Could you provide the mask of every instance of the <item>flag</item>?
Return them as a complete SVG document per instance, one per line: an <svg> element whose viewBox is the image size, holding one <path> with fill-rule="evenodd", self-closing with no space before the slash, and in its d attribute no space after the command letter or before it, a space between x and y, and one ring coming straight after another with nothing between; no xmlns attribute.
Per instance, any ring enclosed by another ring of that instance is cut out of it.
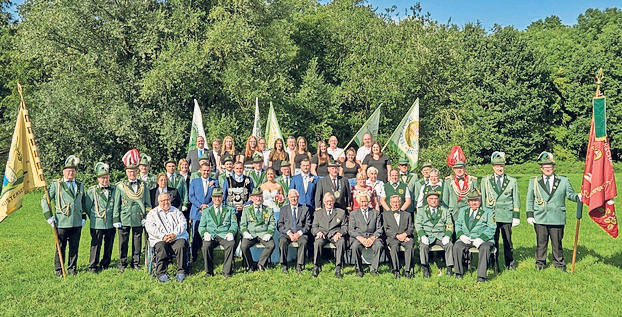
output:
<svg viewBox="0 0 622 317"><path fill-rule="evenodd" d="M392 148L402 156L404 156L409 160L411 169L414 169L418 165L419 145L419 99L417 98L415 102L396 128L396 129L391 136L388 143Z"/></svg>
<svg viewBox="0 0 622 317"><path fill-rule="evenodd" d="M605 97L595 97L593 103L593 116L592 120L583 179L581 190L582 197L581 201L588 206L588 212L591 218L604 230L615 239L618 235L618 226L615 211L614 199L617 195L617 191L611 153L608 139L606 134Z"/></svg>
<svg viewBox="0 0 622 317"><path fill-rule="evenodd" d="M268 149L272 149L273 146L276 139L282 139L282 135L280 129L275 113L272 103L270 101L270 107L267 121L266 125L265 136L267 147Z"/></svg>
<svg viewBox="0 0 622 317"><path fill-rule="evenodd" d="M261 133L260 118L259 109L258 98L256 98L255 118L254 121L252 135L256 137L257 138L261 138Z"/></svg>
<svg viewBox="0 0 622 317"><path fill-rule="evenodd" d="M380 110L382 105L380 105L368 119L355 135L354 139L360 147L363 143L363 136L366 134L370 134L374 140L377 138L379 127Z"/></svg>
<svg viewBox="0 0 622 317"><path fill-rule="evenodd" d="M202 121L202 117L200 108L196 99L194 99L194 107L192 123L191 130L190 138L188 148L188 153L192 150L197 148L196 141L198 136L202 136L205 137L204 127ZM208 149L207 141L204 148Z"/></svg>
<svg viewBox="0 0 622 317"><path fill-rule="evenodd" d="M449 153L447 158L447 162L449 167L452 167L459 161L466 163L466 158L461 147L459 146L453 146Z"/></svg>
<svg viewBox="0 0 622 317"><path fill-rule="evenodd" d="M21 101L16 120L16 126L14 132L3 179L3 185L0 197L0 222L6 218L12 212L22 207L22 200L25 194L37 188L45 185L45 181L39 155L34 140L34 135L29 117L22 94L21 85L18 84L18 91L21 97Z"/></svg>

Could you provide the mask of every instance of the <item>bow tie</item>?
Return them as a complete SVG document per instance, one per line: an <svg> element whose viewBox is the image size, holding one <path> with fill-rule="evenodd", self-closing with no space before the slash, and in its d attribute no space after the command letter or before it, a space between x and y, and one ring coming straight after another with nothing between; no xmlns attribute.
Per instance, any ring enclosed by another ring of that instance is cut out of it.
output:
<svg viewBox="0 0 622 317"><path fill-rule="evenodd" d="M111 188L108 186L104 187L101 187L102 190L108 190Z"/></svg>
<svg viewBox="0 0 622 317"><path fill-rule="evenodd" d="M136 181L130 181L130 183L129 181L130 185L134 185L138 182Z"/></svg>
<svg viewBox="0 0 622 317"><path fill-rule="evenodd" d="M398 215L399 213L399 211L393 211L394 216L395 215Z"/></svg>
<svg viewBox="0 0 622 317"><path fill-rule="evenodd" d="M460 180L464 180L464 176L463 177L459 177L457 178L460 182Z"/></svg>

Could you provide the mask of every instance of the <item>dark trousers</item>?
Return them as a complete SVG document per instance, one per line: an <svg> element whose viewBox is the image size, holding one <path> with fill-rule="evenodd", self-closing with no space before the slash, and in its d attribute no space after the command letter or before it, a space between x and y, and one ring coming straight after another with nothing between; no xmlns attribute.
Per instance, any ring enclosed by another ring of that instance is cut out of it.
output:
<svg viewBox="0 0 622 317"><path fill-rule="evenodd" d="M229 241L225 239L218 236L213 236L211 241L203 241L202 246L202 252L204 260L204 265L206 273L213 274L214 266L214 262L213 249L220 245L225 249L224 250L223 273L227 275L231 275L232 271L232 264L233 264L236 242L235 240Z"/></svg>
<svg viewBox="0 0 622 317"><path fill-rule="evenodd" d="M513 252L512 233L512 223L505 223L497 222L497 226L494 238L496 250L500 250L499 241L499 236L501 235L503 242L504 246L503 247L506 267L513 266L514 264ZM498 252L497 255L498 258Z"/></svg>
<svg viewBox="0 0 622 317"><path fill-rule="evenodd" d="M114 227L109 229L90 229L91 239L90 250L89 269L93 270L102 269L107 269L109 266L111 261L111 257L115 236L115 231ZM100 262L100 255L102 248L102 241L104 245L103 248L103 254Z"/></svg>
<svg viewBox="0 0 622 317"><path fill-rule="evenodd" d="M79 245L81 234L81 227L73 227L71 228L57 228L58 235L61 252L63 257L63 261L66 265L68 274L75 274L77 265ZM57 276L62 274L62 268L58 252L55 247L55 258L54 262ZM69 246L68 257L68 262L65 262L65 252L67 245Z"/></svg>
<svg viewBox="0 0 622 317"><path fill-rule="evenodd" d="M469 255L469 248L474 247L472 243L466 244L460 240L457 240L453 247L454 257L454 268L457 275L464 275L464 263ZM481 244L478 249L479 251L478 269L477 270L478 274L478 278L486 278L489 259L490 255L490 251L494 244L490 241L486 241Z"/></svg>
<svg viewBox="0 0 622 317"><path fill-rule="evenodd" d="M545 268L549 238L551 243L554 265L557 268L565 268L566 265L564 259L562 247L562 243L564 232L564 225L548 225L534 224L537 242L535 257L536 259L536 267L540 269Z"/></svg>
<svg viewBox="0 0 622 317"><path fill-rule="evenodd" d="M200 234L199 229L200 220L192 220L192 235L191 248L192 260L193 262L197 260L199 251L201 248L203 243L203 239Z"/></svg>
<svg viewBox="0 0 622 317"><path fill-rule="evenodd" d="M130 234L130 230L132 234L132 259L131 266L138 266L140 262L141 251L142 243L142 236L143 228L142 226L132 227L127 226L123 226L118 229L119 241L119 267L127 268L127 258L129 242Z"/></svg>
<svg viewBox="0 0 622 317"><path fill-rule="evenodd" d="M279 239L280 261L281 264L287 266L288 248L291 242L290 238L286 235L281 235ZM308 239L306 235L301 235L298 239L297 244L298 242L297 259L297 265L304 266L305 262L305 256L307 247Z"/></svg>
<svg viewBox="0 0 622 317"><path fill-rule="evenodd" d="M316 239L314 243L314 254L313 259L314 266L321 266L320 262L323 246L329 243L334 243L336 247L335 252L335 258L336 268L342 268L343 257L346 247L346 242L343 236L336 242L331 239Z"/></svg>
<svg viewBox="0 0 622 317"><path fill-rule="evenodd" d="M359 241L355 239L351 239L351 249L355 258L357 270L363 270L362 252L365 247ZM372 245L371 248L374 254L371 265L371 270L377 271L379 265L381 253L384 247L381 239L376 239Z"/></svg>
<svg viewBox="0 0 622 317"><path fill-rule="evenodd" d="M412 265L413 250L414 246L414 241L412 238L407 242L403 242L393 237L387 237L387 244L389 249L393 272L400 271L400 265L399 256L400 246L403 246L405 250L405 256L404 254L405 262L405 272L410 272Z"/></svg>
<svg viewBox="0 0 622 317"><path fill-rule="evenodd" d="M257 237L251 240L242 238L240 246L244 263L246 267L250 268L254 266L254 263L250 249L252 247L259 243L265 247L261 254L257 263L259 265L266 267L269 258L270 258L275 247L275 243L273 239L268 240L270 241L265 241Z"/></svg>
<svg viewBox="0 0 622 317"><path fill-rule="evenodd" d="M420 254L420 259L421 265L426 267L429 266L429 256L430 248L435 245L439 245L443 248L445 255L445 262L447 267L454 267L453 252L453 245L450 241L447 245L443 245L441 239L434 239L436 240L428 245L421 243L419 244Z"/></svg>
<svg viewBox="0 0 622 317"><path fill-rule="evenodd" d="M186 266L187 262L187 254L188 242L184 239L178 239L172 242L167 242L161 241L155 244L154 249L156 260L155 272L157 276L164 275L167 271L168 266L173 257L176 257L177 263L177 273L187 273L188 271Z"/></svg>

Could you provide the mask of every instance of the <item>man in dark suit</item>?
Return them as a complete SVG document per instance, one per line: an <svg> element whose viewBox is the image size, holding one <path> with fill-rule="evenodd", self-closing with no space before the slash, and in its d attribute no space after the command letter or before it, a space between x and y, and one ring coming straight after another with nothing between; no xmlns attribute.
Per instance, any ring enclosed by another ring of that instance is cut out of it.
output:
<svg viewBox="0 0 622 317"><path fill-rule="evenodd" d="M314 218L311 233L315 236L314 249L314 266L312 276L316 278L319 274L321 253L323 246L329 243L333 243L336 248L335 252L336 264L335 276L340 279L343 278L341 271L343 260L343 254L346 248L345 236L347 233L347 223L346 214L344 209L334 208L335 202L335 196L330 192L325 194L323 199L324 207L318 210L314 213Z"/></svg>
<svg viewBox="0 0 622 317"><path fill-rule="evenodd" d="M151 202L152 206L158 206L159 202L158 203L158 198L159 194L164 193L168 193L170 199L171 205L175 207L181 211L181 198L177 189L168 186L168 178L166 173L160 173L157 178L157 187L150 190Z"/></svg>
<svg viewBox="0 0 622 317"><path fill-rule="evenodd" d="M294 176L290 185L290 189L295 189L299 194L299 203L306 206L307 206L312 213L315 209L316 204L315 203L316 187L318 183L318 177L310 173L310 161L307 159L303 159L300 164L301 172L300 174Z"/></svg>
<svg viewBox="0 0 622 317"><path fill-rule="evenodd" d="M199 250L202 245L202 238L199 232L199 226L203 210L212 205L212 192L218 185L218 181L215 179L210 177L211 167L209 163L205 163L200 169L202 176L193 180L190 185L189 192L189 199L192 206L191 208L190 217L192 221L193 230L192 231L192 245L191 243L192 259L193 263L197 259Z"/></svg>
<svg viewBox="0 0 622 317"><path fill-rule="evenodd" d="M354 211L350 214L348 232L350 236L351 248L356 260L357 274L358 277L363 277L363 271L362 254L363 248L371 248L374 254L371 266L371 273L376 276L383 246L381 237L383 233L381 218L379 211L369 208L370 196L367 192L362 192L357 195L357 200L361 208Z"/></svg>
<svg viewBox="0 0 622 317"><path fill-rule="evenodd" d="M197 136L197 148L189 151L186 159L189 164L190 172L193 173L200 169L199 160L202 156L207 156L209 159L211 167L216 167L216 162L212 152L205 148L205 140L204 136Z"/></svg>
<svg viewBox="0 0 622 317"><path fill-rule="evenodd" d="M383 212L382 215L387 244L389 248L392 264L393 271L396 278L400 278L400 271L399 254L400 246L403 246L405 250L405 270L404 274L406 278L412 278L410 273L414 242L413 235L413 224L410 212L400 210L402 204L400 195L394 195L390 197L390 210Z"/></svg>
<svg viewBox="0 0 622 317"><path fill-rule="evenodd" d="M277 227L280 234L279 242L280 260L283 273L287 273L288 269L287 267L288 249L289 244L293 242L298 243L297 262L296 272L300 274L303 268L304 264L306 248L308 240L308 235L310 231L312 222L309 208L299 203L299 195L296 190L290 189L287 197L290 203L280 208L280 216L277 223Z"/></svg>
<svg viewBox="0 0 622 317"><path fill-rule="evenodd" d="M345 210L349 210L351 191L349 183L346 179L338 175L338 169L340 165L338 163L331 159L328 165L329 176L319 179L315 195L315 204L316 210L322 208L322 200L325 194L330 192L335 198L335 208L339 208Z"/></svg>

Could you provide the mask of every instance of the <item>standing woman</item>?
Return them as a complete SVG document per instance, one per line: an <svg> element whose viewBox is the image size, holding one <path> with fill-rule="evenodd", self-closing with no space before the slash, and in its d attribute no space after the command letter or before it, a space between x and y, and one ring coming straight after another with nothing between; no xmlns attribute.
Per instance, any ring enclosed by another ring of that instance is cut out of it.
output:
<svg viewBox="0 0 622 317"><path fill-rule="evenodd" d="M233 138L230 136L226 136L223 140L223 144L222 144L220 153L221 165L222 167L224 164L224 160L226 156L231 156L234 160L235 161L239 161L240 159L237 152L235 148L235 144Z"/></svg>
<svg viewBox="0 0 622 317"><path fill-rule="evenodd" d="M363 171L367 171L368 167L375 167L378 171L378 180L386 183L388 179L388 176L391 170L391 165L390 158L386 154L382 153L381 148L378 142L373 142L371 149L371 153L366 156L363 161Z"/></svg>
<svg viewBox="0 0 622 317"><path fill-rule="evenodd" d="M317 148L317 154L313 156L311 168L311 172L316 175L322 177L328 176L328 164L331 159L332 161L332 157L327 151L327 144L323 141L319 141Z"/></svg>
<svg viewBox="0 0 622 317"><path fill-rule="evenodd" d="M356 161L356 152L353 148L349 148L346 152L346 159L341 165L341 175L349 181L351 187L357 183L356 178L358 173L361 172L361 166Z"/></svg>
<svg viewBox="0 0 622 317"><path fill-rule="evenodd" d="M253 156L257 149L257 138L252 135L247 139L245 151L243 154L243 159L242 161L246 170L248 170L252 169L252 166Z"/></svg>
<svg viewBox="0 0 622 317"><path fill-rule="evenodd" d="M280 175L281 161L289 161L289 157L288 153L284 150L284 144L282 139L279 138L275 140L273 148L269 155L268 160L268 166L272 168L278 176Z"/></svg>
<svg viewBox="0 0 622 317"><path fill-rule="evenodd" d="M372 166L367 169L367 185L371 186L373 189L375 193L376 197L384 197L385 194L384 189L384 182L381 181L377 179L378 174L378 170L374 167ZM380 205L378 205L378 208L380 208Z"/></svg>
<svg viewBox="0 0 622 317"><path fill-rule="evenodd" d="M297 138L297 148L294 155L290 157L290 163L292 166L295 175L300 174L300 164L305 158L311 162L312 157L311 154L307 149L307 140L301 136Z"/></svg>

